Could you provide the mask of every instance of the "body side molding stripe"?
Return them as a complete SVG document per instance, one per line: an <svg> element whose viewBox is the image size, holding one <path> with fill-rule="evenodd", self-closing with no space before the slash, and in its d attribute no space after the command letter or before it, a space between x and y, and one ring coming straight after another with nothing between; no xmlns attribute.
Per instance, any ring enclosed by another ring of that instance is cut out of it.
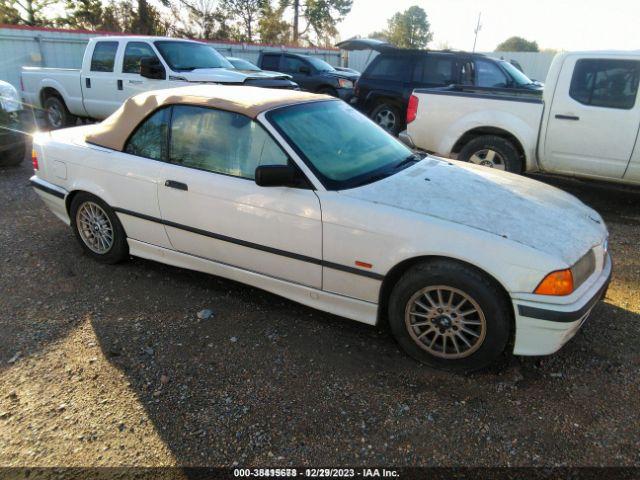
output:
<svg viewBox="0 0 640 480"><path fill-rule="evenodd" d="M112 207L116 212L146 220L211 238L281 256L337 270L378 280L382 280L385 276L374 272L363 271L359 269L295 253L231 237L184 225L117 207Z"/></svg>
<svg viewBox="0 0 640 480"><path fill-rule="evenodd" d="M44 192L55 196L59 198L63 199L65 198L65 194L60 191L57 190L49 187L39 182L30 179L30 183L32 187L40 190Z"/></svg>

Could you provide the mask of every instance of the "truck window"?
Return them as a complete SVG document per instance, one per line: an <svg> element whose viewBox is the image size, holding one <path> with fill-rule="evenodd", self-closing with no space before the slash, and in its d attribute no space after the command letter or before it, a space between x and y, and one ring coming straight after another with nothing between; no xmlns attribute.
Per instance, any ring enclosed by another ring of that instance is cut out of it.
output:
<svg viewBox="0 0 640 480"><path fill-rule="evenodd" d="M303 60L296 57L285 56L285 60L282 69L283 72L288 73L298 73L301 67L305 67L310 68L308 64Z"/></svg>
<svg viewBox="0 0 640 480"><path fill-rule="evenodd" d="M507 86L507 77L495 63L484 60L476 60L475 64L476 76L476 86L483 87L503 88Z"/></svg>
<svg viewBox="0 0 640 480"><path fill-rule="evenodd" d="M631 109L635 105L640 75L640 62L632 60L596 59L581 59L576 62L571 81L569 93L570 97L582 104L596 107L626 109Z"/></svg>
<svg viewBox="0 0 640 480"><path fill-rule="evenodd" d="M403 56L397 56L379 55L365 76L376 79L399 80L406 78L409 63L407 57Z"/></svg>
<svg viewBox="0 0 640 480"><path fill-rule="evenodd" d="M157 58L157 56L152 48L149 44L142 42L128 42L125 49L122 70L123 73L140 73L140 62L143 57Z"/></svg>
<svg viewBox="0 0 640 480"><path fill-rule="evenodd" d="M438 85L448 85L456 83L453 78L453 64L454 66L453 58L449 57L434 55L427 55L422 57L415 67L413 81L422 83Z"/></svg>
<svg viewBox="0 0 640 480"><path fill-rule="evenodd" d="M279 67L280 55L276 54L265 54L262 59L261 66L262 70L267 70L278 71Z"/></svg>
<svg viewBox="0 0 640 480"><path fill-rule="evenodd" d="M90 70L96 72L113 72L116 54L118 47L118 42L101 41L96 43L92 55Z"/></svg>

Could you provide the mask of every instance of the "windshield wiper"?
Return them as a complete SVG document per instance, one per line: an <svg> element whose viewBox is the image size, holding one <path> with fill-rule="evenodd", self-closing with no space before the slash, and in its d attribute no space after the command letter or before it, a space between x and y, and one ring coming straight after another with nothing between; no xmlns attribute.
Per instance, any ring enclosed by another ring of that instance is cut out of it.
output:
<svg viewBox="0 0 640 480"><path fill-rule="evenodd" d="M420 161L425 157L418 153L413 153L404 159L394 166L394 170L397 170L407 165L416 163Z"/></svg>

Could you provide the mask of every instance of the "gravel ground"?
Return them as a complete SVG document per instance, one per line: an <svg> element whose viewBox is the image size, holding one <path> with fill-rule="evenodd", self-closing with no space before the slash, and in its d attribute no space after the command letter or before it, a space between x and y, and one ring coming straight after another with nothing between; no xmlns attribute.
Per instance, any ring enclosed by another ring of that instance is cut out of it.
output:
<svg viewBox="0 0 640 480"><path fill-rule="evenodd" d="M118 266L102 266L83 255L68 229L50 213L26 184L31 172L28 160L19 168L0 170L0 466L138 466L322 465L471 466L640 465L640 357L638 346L640 327L640 190L540 177L575 194L602 213L611 231L611 248L616 264L613 282L605 302L597 306L583 330L557 355L543 358L515 358L501 370L463 377L426 369L401 353L388 331L350 322L230 281L135 258ZM203 309L212 309L212 317L200 320L196 314Z"/></svg>

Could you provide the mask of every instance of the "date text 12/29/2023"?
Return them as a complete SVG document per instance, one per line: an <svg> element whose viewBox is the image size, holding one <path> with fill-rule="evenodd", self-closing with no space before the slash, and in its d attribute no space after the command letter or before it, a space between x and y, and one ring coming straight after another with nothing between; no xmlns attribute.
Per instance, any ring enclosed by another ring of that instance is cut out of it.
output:
<svg viewBox="0 0 640 480"><path fill-rule="evenodd" d="M285 477L329 478L396 478L400 476L397 471L392 469L376 468L362 468L358 469L348 468L307 468L303 469L289 468L256 468L252 469L244 468L236 468L233 472L234 477L260 477L264 478Z"/></svg>

